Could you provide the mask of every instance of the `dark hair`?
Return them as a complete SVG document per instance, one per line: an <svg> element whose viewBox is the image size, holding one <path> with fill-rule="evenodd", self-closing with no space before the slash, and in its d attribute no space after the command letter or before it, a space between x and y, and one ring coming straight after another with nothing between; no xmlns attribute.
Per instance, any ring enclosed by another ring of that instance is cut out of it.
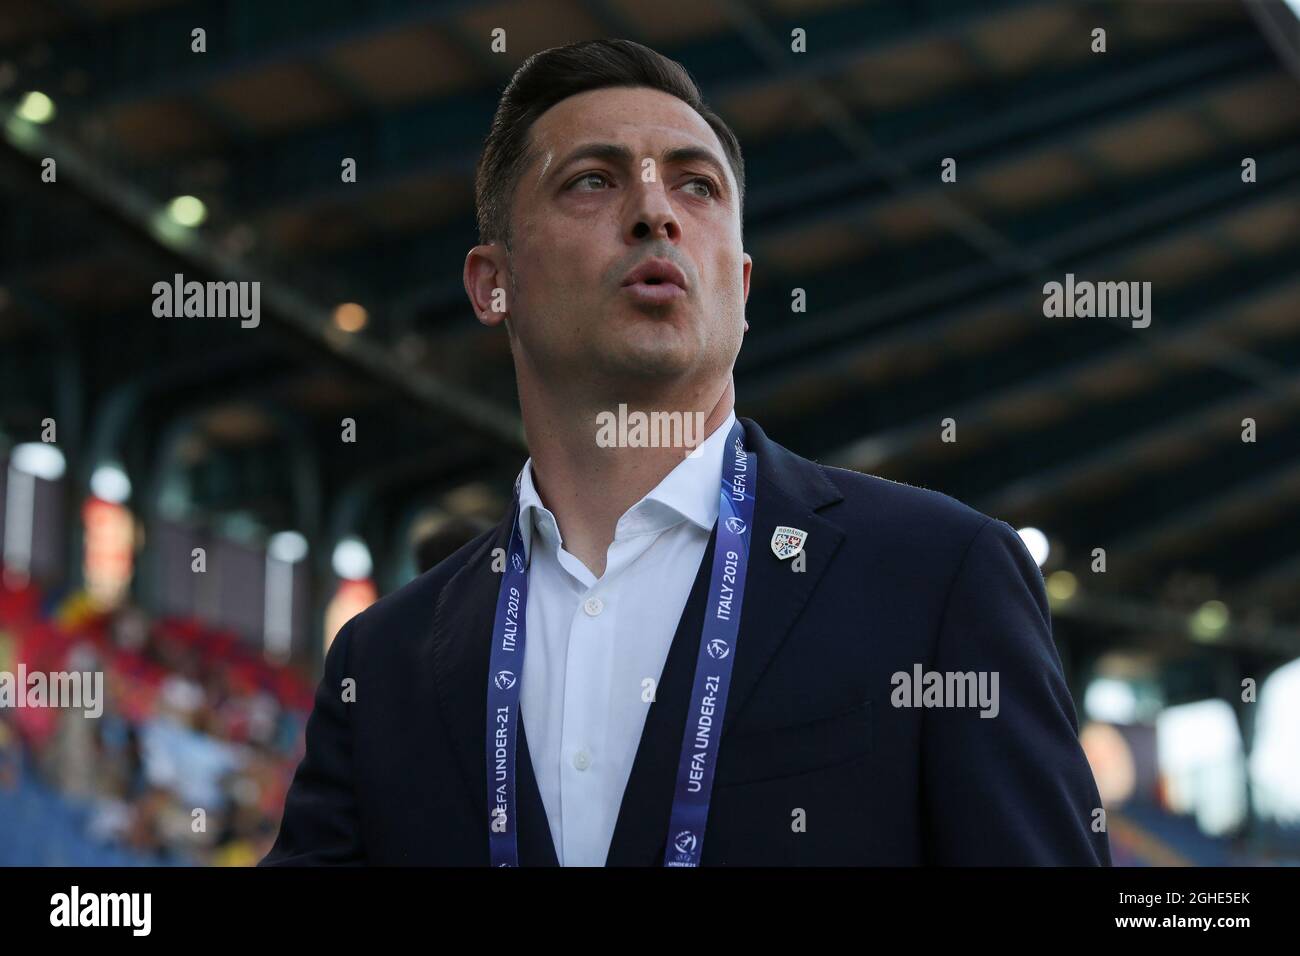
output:
<svg viewBox="0 0 1300 956"><path fill-rule="evenodd" d="M489 522L462 516L453 516L438 526L436 530L421 537L414 545L414 555L417 572L422 573L432 568L493 525Z"/></svg>
<svg viewBox="0 0 1300 956"><path fill-rule="evenodd" d="M476 210L480 244L502 240L508 247L510 236L510 212L516 185L531 156L529 134L534 121L556 103L581 92L610 87L650 87L680 98L706 121L720 140L738 186L738 204L743 225L744 165L739 142L726 123L706 105L693 78L682 65L641 44L623 39L603 39L569 44L533 54L522 63L503 92L476 169L475 182Z"/></svg>

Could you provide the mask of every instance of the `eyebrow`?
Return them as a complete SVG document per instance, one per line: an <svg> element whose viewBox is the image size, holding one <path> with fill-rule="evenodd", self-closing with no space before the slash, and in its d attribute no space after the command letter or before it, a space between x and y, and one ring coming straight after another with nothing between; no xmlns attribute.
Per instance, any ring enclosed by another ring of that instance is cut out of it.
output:
<svg viewBox="0 0 1300 956"><path fill-rule="evenodd" d="M561 162L553 167L552 176L556 176L576 162L586 159L597 159L631 166L634 159L632 151L625 146L613 143L594 142L578 147ZM681 146L666 151L661 159L665 165L677 165L692 162L701 162L713 168L721 181L721 186L729 192L730 188L725 166L711 150L698 146Z"/></svg>

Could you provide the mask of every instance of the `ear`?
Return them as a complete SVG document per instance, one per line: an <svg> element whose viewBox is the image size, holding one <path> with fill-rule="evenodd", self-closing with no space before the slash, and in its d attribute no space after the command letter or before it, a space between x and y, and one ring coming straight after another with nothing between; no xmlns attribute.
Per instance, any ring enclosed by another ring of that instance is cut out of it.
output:
<svg viewBox="0 0 1300 956"><path fill-rule="evenodd" d="M744 302L747 303L750 290L750 284L753 262L752 257L747 253L743 253L742 275ZM747 318L745 321L745 331L748 331L750 327Z"/></svg>
<svg viewBox="0 0 1300 956"><path fill-rule="evenodd" d="M506 274L505 252L499 243L475 245L468 253L463 268L463 283L477 319L486 326L493 327L499 325L508 316L510 303L505 300Z"/></svg>

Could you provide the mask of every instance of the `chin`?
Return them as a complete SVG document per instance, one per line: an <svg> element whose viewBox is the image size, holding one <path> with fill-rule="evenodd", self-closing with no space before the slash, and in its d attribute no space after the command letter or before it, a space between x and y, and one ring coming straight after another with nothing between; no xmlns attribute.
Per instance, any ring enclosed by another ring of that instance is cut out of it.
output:
<svg viewBox="0 0 1300 956"><path fill-rule="evenodd" d="M641 313L631 321L612 323L604 328L597 350L605 355L607 365L625 367L630 373L642 368L648 373L662 368L666 370L691 364L701 344L687 315L658 317Z"/></svg>
<svg viewBox="0 0 1300 956"><path fill-rule="evenodd" d="M694 365L694 356L691 350L681 347L680 343L652 342L624 342L617 346L602 350L602 364L609 375L624 380L629 379L647 381L679 377Z"/></svg>

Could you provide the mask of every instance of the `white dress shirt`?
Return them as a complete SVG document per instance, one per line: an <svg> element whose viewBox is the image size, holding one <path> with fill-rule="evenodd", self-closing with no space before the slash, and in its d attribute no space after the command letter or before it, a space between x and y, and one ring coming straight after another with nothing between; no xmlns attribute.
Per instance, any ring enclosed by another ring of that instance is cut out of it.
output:
<svg viewBox="0 0 1300 956"><path fill-rule="evenodd" d="M600 579L565 549L554 514L544 506L533 483L531 457L524 465L520 482L520 526L525 552L530 558L527 630L520 702L532 763L561 866L604 866L651 699L718 514L724 445L735 420L734 412L703 441L696 457L685 457L661 482L620 517Z"/></svg>

